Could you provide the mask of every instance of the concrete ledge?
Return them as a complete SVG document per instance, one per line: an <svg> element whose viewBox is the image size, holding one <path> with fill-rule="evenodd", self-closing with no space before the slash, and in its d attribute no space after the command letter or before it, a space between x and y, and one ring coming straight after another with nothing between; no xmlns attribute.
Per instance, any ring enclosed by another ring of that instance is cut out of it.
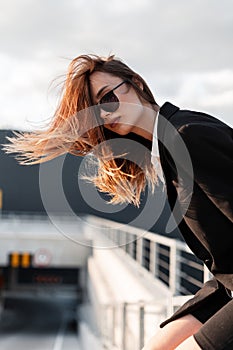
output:
<svg viewBox="0 0 233 350"><path fill-rule="evenodd" d="M107 346L107 342L112 340L113 336L119 350L121 346L124 329L125 326L132 337L126 341L134 342L136 348L138 342L140 317L139 314L139 307L143 304L145 315L145 339L150 338L154 333L160 324L167 316L168 305L171 303L171 295L168 289L161 282L156 280L151 274L144 269L121 249L118 248L114 249L94 249L93 256L89 258L88 265L88 296L91 307L91 312L87 321L91 329L97 329L96 334L104 335L104 345ZM126 321L123 321L123 305L126 305L126 310L127 314Z"/></svg>
<svg viewBox="0 0 233 350"><path fill-rule="evenodd" d="M92 281L95 282L96 289L100 292L101 287L99 286L98 277L101 282L102 286L105 291L101 290L101 294L106 301L123 302L137 302L141 301L154 302L158 303L160 300L166 304L167 300L170 299L171 295L168 289L161 282L157 280L130 257L117 247L116 249L102 250L93 250L92 270L89 270L91 276L95 276Z"/></svg>

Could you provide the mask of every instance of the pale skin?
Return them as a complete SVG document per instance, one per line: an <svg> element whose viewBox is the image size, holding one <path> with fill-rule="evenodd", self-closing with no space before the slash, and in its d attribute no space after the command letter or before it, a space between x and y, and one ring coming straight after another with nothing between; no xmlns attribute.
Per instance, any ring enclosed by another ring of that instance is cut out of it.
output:
<svg viewBox="0 0 233 350"><path fill-rule="evenodd" d="M180 318L168 324L163 328L158 331L147 343L142 350L201 350L201 349L196 342L193 336L201 327L202 323L197 320L196 318L191 315L187 315Z"/></svg>
<svg viewBox="0 0 233 350"><path fill-rule="evenodd" d="M111 130L120 135L126 135L131 132L132 132L149 140L152 140L153 134L153 128L157 113L156 108L140 98L136 93L133 87L127 84L123 84L119 89L114 90L114 94L116 94L120 103L118 109L114 112L107 112L101 109L100 110L100 116L104 122L104 127ZM201 350L193 337L193 336L203 324L191 315L187 315L170 323L156 333L149 341L142 350ZM122 79L111 74L97 71L90 76L90 84L93 101L96 105L100 101L101 97L122 82ZM135 81L136 84L141 88L140 82Z"/></svg>

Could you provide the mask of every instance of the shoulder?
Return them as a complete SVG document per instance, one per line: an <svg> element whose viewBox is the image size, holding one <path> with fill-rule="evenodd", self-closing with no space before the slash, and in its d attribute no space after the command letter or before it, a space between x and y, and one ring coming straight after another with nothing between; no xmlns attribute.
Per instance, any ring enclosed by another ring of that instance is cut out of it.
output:
<svg viewBox="0 0 233 350"><path fill-rule="evenodd" d="M233 130L226 124L215 117L205 113L191 110L182 110L177 107L172 106L166 115L164 112L161 117L159 133L160 139L162 144L161 148L165 147L170 153L176 156L183 157L186 152L191 156L192 160L196 159L200 162L201 158L205 162L209 163L209 157L217 159L219 155L226 157L229 161L232 157L233 141Z"/></svg>
<svg viewBox="0 0 233 350"><path fill-rule="evenodd" d="M191 142L198 146L198 143L213 140L223 142L229 143L233 143L233 132L232 128L217 118L204 112L200 112L191 110L181 109L177 108L175 112L171 115L169 117L165 115L164 117L166 121L164 131L170 136L170 140L174 142L177 136L181 136L185 142Z"/></svg>
<svg viewBox="0 0 233 350"><path fill-rule="evenodd" d="M160 119L165 122L170 122L177 130L183 127L188 126L196 126L201 125L208 127L224 127L227 129L232 129L223 122L217 118L211 115L204 112L197 111L185 109L182 109L176 106L169 102L165 102L160 108Z"/></svg>
<svg viewBox="0 0 233 350"><path fill-rule="evenodd" d="M199 129L203 128L203 130L207 130L209 127L211 131L217 129L228 130L228 131L232 130L229 126L217 118L213 116L203 112L194 111L190 110L183 110L179 109L169 120L176 128L177 130L185 132L195 131Z"/></svg>

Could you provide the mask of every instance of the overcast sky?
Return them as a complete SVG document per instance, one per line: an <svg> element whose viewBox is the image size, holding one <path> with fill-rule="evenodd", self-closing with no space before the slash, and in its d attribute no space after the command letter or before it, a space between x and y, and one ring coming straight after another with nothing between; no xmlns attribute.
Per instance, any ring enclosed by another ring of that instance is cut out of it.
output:
<svg viewBox="0 0 233 350"><path fill-rule="evenodd" d="M229 0L197 0L193 1L181 0L34 0L0 0L0 128L9 128L25 130L37 128L52 116L56 106L59 90L53 80L65 73L71 59L83 53L94 53L104 55L114 53L144 77L153 91L157 102L161 105L167 100L184 108L204 111L214 115L233 126L233 2Z"/></svg>

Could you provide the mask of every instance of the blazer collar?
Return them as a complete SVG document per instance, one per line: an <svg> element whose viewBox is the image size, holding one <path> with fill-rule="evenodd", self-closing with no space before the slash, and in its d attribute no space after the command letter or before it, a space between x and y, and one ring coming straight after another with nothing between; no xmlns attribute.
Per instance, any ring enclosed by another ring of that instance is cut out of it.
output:
<svg viewBox="0 0 233 350"><path fill-rule="evenodd" d="M165 102L160 108L159 112L158 121L158 138L162 143L166 144L165 140L164 138L166 137L165 132L166 128L170 118L178 111L179 111L179 107L176 106L168 102Z"/></svg>
<svg viewBox="0 0 233 350"><path fill-rule="evenodd" d="M171 116L179 110L179 107L178 107L174 105L169 102L165 102L160 108L159 113L161 115L167 119L169 120Z"/></svg>

